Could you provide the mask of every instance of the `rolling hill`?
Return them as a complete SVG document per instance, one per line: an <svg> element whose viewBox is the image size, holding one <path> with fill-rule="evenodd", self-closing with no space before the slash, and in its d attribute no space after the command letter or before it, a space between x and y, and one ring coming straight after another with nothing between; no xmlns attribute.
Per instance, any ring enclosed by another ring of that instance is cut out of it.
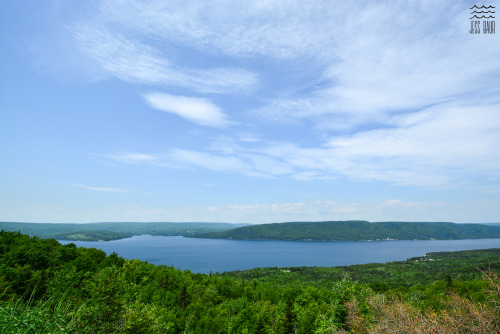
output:
<svg viewBox="0 0 500 334"><path fill-rule="evenodd" d="M500 226L493 226L481 224L461 224L437 222L379 222L373 223L366 221L325 221L321 222L294 222L267 224L246 226L224 231L197 235L193 237L250 240L279 240L302 241L350 241L373 240L421 240L438 239L442 240L455 239L473 239L500 238Z"/></svg>
<svg viewBox="0 0 500 334"><path fill-rule="evenodd" d="M142 223L132 222L96 223L78 224L34 223L0 222L0 229L5 231L18 232L32 236L36 236L42 238L54 238L59 240L106 241L127 238L136 235L145 235L170 236L174 235L189 236L193 236L197 234L228 230L237 227L245 225L243 224L215 223L172 223L168 222Z"/></svg>

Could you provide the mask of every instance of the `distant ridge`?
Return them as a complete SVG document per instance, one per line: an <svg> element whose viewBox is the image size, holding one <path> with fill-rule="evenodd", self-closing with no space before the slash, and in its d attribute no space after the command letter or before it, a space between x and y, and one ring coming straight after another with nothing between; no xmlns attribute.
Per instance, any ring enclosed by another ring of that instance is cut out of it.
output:
<svg viewBox="0 0 500 334"><path fill-rule="evenodd" d="M473 239L500 238L500 226L493 226L482 224L459 224L443 222L378 222L358 221L333 221L311 222L293 222L245 226L225 231L202 234L194 236L200 238L235 239L244 240L277 240L300 241L352 241L385 240L429 240L433 239L446 240Z"/></svg>
<svg viewBox="0 0 500 334"><path fill-rule="evenodd" d="M0 230L21 233L42 238L54 238L59 240L86 241L106 241L127 238L136 235L177 236L192 236L201 233L206 233L226 230L246 225L246 224L213 223L199 222L188 223L162 222L116 222L110 223L106 222L96 223L77 224L65 223L30 223L8 222L0 222Z"/></svg>

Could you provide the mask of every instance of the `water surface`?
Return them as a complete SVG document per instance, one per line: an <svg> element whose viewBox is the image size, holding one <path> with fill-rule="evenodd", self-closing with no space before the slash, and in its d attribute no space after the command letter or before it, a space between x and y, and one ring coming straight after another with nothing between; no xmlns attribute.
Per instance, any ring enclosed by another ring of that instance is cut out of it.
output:
<svg viewBox="0 0 500 334"><path fill-rule="evenodd" d="M371 263L380 263L403 260L413 257L422 256L429 252L450 251L495 248L500 248L500 239L448 240L388 241L323 242L289 241L257 241L214 239L204 239L177 237L145 236L135 236L131 238L102 242L86 242L80 241L74 242L77 246L99 248L108 254L115 252L126 259L137 259L160 265L167 265L184 270L188 269L196 273L220 272L265 267L316 266L327 267ZM72 241L59 241L66 244Z"/></svg>

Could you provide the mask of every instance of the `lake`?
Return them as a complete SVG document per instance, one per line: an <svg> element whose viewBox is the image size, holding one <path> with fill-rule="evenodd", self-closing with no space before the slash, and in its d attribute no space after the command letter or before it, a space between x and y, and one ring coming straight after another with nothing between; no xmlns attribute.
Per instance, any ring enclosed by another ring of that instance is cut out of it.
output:
<svg viewBox="0 0 500 334"><path fill-rule="evenodd" d="M452 251L494 248L500 248L500 239L448 240L388 241L325 242L287 241L258 241L186 238L178 236L135 236L131 238L102 242L85 242L81 241L73 242L78 246L101 249L108 254L115 252L127 259L137 259L159 265L167 265L184 270L188 269L195 273L219 272L250 269L260 267L275 267L310 266L327 267L371 263L380 263L404 260L411 257L422 256L429 252ZM73 241L60 240L61 244L67 244Z"/></svg>

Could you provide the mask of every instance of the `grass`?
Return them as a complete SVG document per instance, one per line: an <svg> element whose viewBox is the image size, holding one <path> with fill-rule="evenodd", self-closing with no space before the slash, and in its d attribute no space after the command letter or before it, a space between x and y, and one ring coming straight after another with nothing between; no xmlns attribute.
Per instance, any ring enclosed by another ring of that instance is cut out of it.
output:
<svg viewBox="0 0 500 334"><path fill-rule="evenodd" d="M55 333L72 333L79 321L81 310L83 305L75 309L71 301L66 300L66 296L62 296L57 299L51 298L44 301L34 302L33 299L34 290L27 302L17 296L7 300L0 300L0 333L25 334L34 333ZM0 299L6 295L5 290Z"/></svg>

